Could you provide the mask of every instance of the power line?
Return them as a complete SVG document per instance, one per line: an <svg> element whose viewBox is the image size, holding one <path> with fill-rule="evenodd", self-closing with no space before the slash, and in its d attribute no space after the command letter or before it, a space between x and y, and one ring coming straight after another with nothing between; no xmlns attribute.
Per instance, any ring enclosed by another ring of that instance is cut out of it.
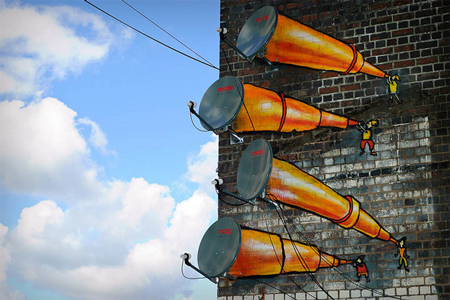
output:
<svg viewBox="0 0 450 300"><path fill-rule="evenodd" d="M134 7L125 1L123 0L121 1L123 2L139 14L156 26L160 29L178 42L185 47L202 59L210 65L213 66L213 64L211 63L199 54L189 47L175 37L160 26L143 14L138 10Z"/></svg>
<svg viewBox="0 0 450 300"><path fill-rule="evenodd" d="M220 69L212 65L204 62L200 60L182 52L150 36L130 25L121 20L107 12L97 6L86 0L83 0L87 3L98 10L110 17L126 26L144 36L168 48L178 53L198 62L205 65L218 70Z"/></svg>

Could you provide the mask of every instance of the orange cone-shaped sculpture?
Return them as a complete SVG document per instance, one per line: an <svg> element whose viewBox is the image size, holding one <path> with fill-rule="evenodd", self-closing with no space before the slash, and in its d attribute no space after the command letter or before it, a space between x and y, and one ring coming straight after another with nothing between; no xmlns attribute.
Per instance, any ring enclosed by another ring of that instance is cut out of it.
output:
<svg viewBox="0 0 450 300"><path fill-rule="evenodd" d="M281 238L279 235L257 230L242 228L241 231L242 237L240 249L235 261L227 273L235 277L280 275L278 274L293 273L314 272L321 268L336 267L343 264L351 263L351 261L340 259L335 256L321 252L315 245L308 245L299 242Z"/></svg>
<svg viewBox="0 0 450 300"><path fill-rule="evenodd" d="M273 7L265 6L254 13L246 22L241 30L237 42L237 48L245 55L249 58L256 56L262 57L272 62L288 64L320 70L326 70L335 71L345 74L352 74L360 72L377 77L389 77L386 73L364 60L362 54L352 45L347 44L294 20L282 15Z"/></svg>
<svg viewBox="0 0 450 300"><path fill-rule="evenodd" d="M348 126L357 125L358 121L339 115L324 111L303 102L290 98L286 97L281 93L276 92L249 84L244 84L244 97L243 102L246 106L241 108L232 124L233 128L236 132L263 131L292 132L290 131L307 131L322 127L332 127L346 129Z"/></svg>
<svg viewBox="0 0 450 300"><path fill-rule="evenodd" d="M372 238L398 243L373 217L360 207L360 203L354 198L350 196L343 197L329 187L310 175L304 172L294 165L284 161L274 158L270 177L267 186L268 193L274 195L278 202L305 210L326 218L345 228L352 228Z"/></svg>
<svg viewBox="0 0 450 300"><path fill-rule="evenodd" d="M279 14L277 28L274 33L271 40L267 45L267 52L265 56L270 61L301 66L314 69L336 71L345 74L351 74L360 72L378 77L389 77L386 73L369 63L365 61L361 53L357 51L353 45L349 45L327 35Z"/></svg>

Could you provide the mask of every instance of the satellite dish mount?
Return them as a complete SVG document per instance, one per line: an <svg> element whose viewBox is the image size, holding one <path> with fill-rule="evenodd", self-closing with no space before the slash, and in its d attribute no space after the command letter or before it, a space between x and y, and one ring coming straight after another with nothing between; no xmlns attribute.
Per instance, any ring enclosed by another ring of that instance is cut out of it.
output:
<svg viewBox="0 0 450 300"><path fill-rule="evenodd" d="M257 56L267 64L271 69L276 70L277 70L273 63L271 62L266 58L264 56L267 50L265 46L258 51L258 52L251 56L246 55L245 53L240 50L235 46L227 41L225 37L229 29L220 27L221 28L217 28L217 32L218 31L220 35L220 39L224 42L230 47L238 53L238 55L245 59L250 63L252 63L255 56Z"/></svg>

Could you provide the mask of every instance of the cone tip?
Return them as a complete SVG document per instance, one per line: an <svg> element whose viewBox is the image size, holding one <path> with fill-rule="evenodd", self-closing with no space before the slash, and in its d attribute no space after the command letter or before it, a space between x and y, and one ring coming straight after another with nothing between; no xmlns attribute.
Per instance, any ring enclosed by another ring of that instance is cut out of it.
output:
<svg viewBox="0 0 450 300"><path fill-rule="evenodd" d="M360 70L360 72L377 77L386 78L390 76L385 72L381 70L377 67L366 61L364 61L364 63Z"/></svg>
<svg viewBox="0 0 450 300"><path fill-rule="evenodd" d="M394 243L395 243L398 247L399 243L395 238L391 237L390 236L390 241Z"/></svg>
<svg viewBox="0 0 450 300"><path fill-rule="evenodd" d="M348 126L355 126L359 124L359 122L355 120L349 119L348 120Z"/></svg>
<svg viewBox="0 0 450 300"><path fill-rule="evenodd" d="M341 259L339 259L339 265L348 264L350 264L354 261L349 260Z"/></svg>

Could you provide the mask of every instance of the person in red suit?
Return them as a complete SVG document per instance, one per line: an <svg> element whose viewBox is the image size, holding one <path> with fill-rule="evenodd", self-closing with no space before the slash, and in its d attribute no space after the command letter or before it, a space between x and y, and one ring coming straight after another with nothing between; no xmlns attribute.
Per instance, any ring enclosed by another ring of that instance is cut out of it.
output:
<svg viewBox="0 0 450 300"><path fill-rule="evenodd" d="M365 274L366 282L370 282L368 271L367 267L363 261L363 260L365 257L365 255L361 255L353 262L353 266L356 268L357 274L357 281L360 281L360 277Z"/></svg>
<svg viewBox="0 0 450 300"><path fill-rule="evenodd" d="M362 138L360 146L362 153L361 151L360 155L364 155L365 153L365 145L368 144L369 146L370 151L370 155L376 156L377 154L374 149L375 144L373 140L373 133L372 131L374 126L378 126L380 121L376 120L370 120L364 124L363 122L357 125L357 129L362 132Z"/></svg>

